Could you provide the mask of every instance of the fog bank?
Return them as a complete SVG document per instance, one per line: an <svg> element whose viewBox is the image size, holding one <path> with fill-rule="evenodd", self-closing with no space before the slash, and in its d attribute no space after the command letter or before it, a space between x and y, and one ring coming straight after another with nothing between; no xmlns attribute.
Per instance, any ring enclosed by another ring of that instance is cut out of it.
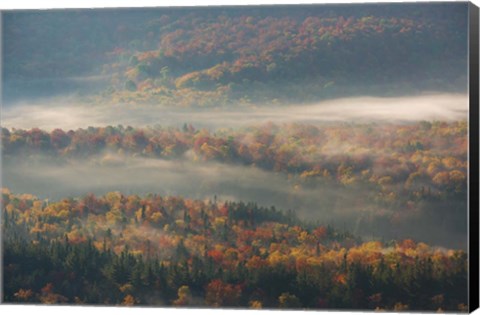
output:
<svg viewBox="0 0 480 315"><path fill-rule="evenodd" d="M302 185L285 174L268 172L251 166L237 166L211 162L203 162L180 159L174 161L105 155L87 161L71 160L56 161L45 157L37 157L7 159L3 161L2 184L16 193L28 193L53 200L71 197L81 197L90 192L101 195L111 191L119 191L124 194L136 194L145 195L149 193L164 195L176 195L194 199L213 200L215 195L219 201L233 201L254 202L263 207L274 206L280 210L294 209L300 218L314 222L318 220L321 224L331 224L340 230L344 229L368 239L388 239L411 238L434 245L457 248L464 248L466 244L465 216L459 215L462 206L453 201L442 204L426 204L424 210L409 212L405 209L398 209L403 217L400 221L394 219L396 210L384 208L374 203L371 197L376 192L357 185L345 187L320 178L314 185Z"/></svg>
<svg viewBox="0 0 480 315"><path fill-rule="evenodd" d="M206 109L183 109L167 107L162 107L161 104L136 106L130 105L95 105L82 103L75 97L59 97L46 100L7 104L2 109L2 126L9 128L20 128L27 129L35 127L47 130L58 128L67 129L85 128L89 126L99 127L109 125L120 125L138 127L161 125L166 126L178 126L184 123L190 123L199 128L210 128L237 127L262 123L268 121L280 123L285 122L302 122L315 123L340 121L369 122L373 121L386 122L407 122L425 120L463 120L468 118L468 94L429 94L420 96L388 98L374 97L365 97L345 98L330 100L308 105L296 105L271 107L259 106L255 108L241 108L227 109L222 107Z"/></svg>

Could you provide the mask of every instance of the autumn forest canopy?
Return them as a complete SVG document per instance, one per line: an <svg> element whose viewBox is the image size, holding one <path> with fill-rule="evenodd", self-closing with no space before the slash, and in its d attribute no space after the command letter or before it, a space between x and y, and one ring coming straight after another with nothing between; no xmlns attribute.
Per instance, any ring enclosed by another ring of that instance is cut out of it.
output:
<svg viewBox="0 0 480 315"><path fill-rule="evenodd" d="M350 234L336 230L330 226L307 224L298 220L293 213L259 207L254 204L194 200L150 195L142 199L135 195L127 196L113 192L103 196L88 195L80 199L66 199L52 204L30 195L15 195L4 189L2 197L4 207L5 246L4 267L6 272L4 297L6 301L28 303L56 303L182 306L295 308L386 309L399 311L413 308L466 311L466 254L462 251L437 249L408 239L386 243L376 241L360 243Z"/></svg>
<svg viewBox="0 0 480 315"><path fill-rule="evenodd" d="M4 14L4 54L7 61L4 65L5 98L22 99L30 94L42 96L78 92L95 94L95 102L167 104L171 106L210 106L267 103L309 102L327 98L361 95L397 95L404 92L415 93L425 91L466 91L467 33L464 4L406 5L393 5L283 7L184 9L82 10L40 12L11 12Z"/></svg>
<svg viewBox="0 0 480 315"><path fill-rule="evenodd" d="M467 195L468 190L467 6L463 3L391 4L78 10L1 12L3 49L1 146L2 180L3 301L13 303L175 306L312 309L447 311L468 311Z"/></svg>

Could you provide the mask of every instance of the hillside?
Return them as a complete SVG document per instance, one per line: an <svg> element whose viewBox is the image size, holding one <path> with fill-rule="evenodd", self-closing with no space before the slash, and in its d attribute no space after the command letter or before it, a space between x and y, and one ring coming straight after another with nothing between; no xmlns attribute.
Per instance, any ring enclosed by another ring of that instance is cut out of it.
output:
<svg viewBox="0 0 480 315"><path fill-rule="evenodd" d="M387 243L371 242L360 243L348 233L342 233L329 226L301 223L292 213L258 207L254 204L194 200L151 194L144 198L112 192L100 197L92 195L50 203L30 195L15 195L4 188L2 198L5 208L2 221L5 277L4 300L8 302L59 304L104 304L140 305L272 308L320 308L404 310L420 308L426 310L466 310L466 254L462 251L436 249L407 239Z"/></svg>
<svg viewBox="0 0 480 315"><path fill-rule="evenodd" d="M298 124L265 124L237 130L224 129L212 132L185 124L182 128L163 128L101 127L66 131L59 129L48 132L39 129L23 130L2 129L2 149L6 180L17 179L9 188L41 194L52 198L69 196L74 191L108 191L105 187L121 187L124 192L150 191L154 189L183 195L196 196L216 194L261 200L265 206L276 205L294 207L305 218L323 218L328 221L345 222L351 230L371 237L405 235L438 245L463 248L465 239L462 232L466 228L467 162L466 122L422 122L414 124L336 124L321 126ZM47 181L51 187L61 185L54 192L40 184ZM438 233L439 229L446 233L443 237ZM51 174L59 174L55 181ZM65 196L60 193L65 188Z"/></svg>
<svg viewBox="0 0 480 315"><path fill-rule="evenodd" d="M415 93L425 90L464 91L466 84L466 22L462 16L467 7L460 4L446 4L430 8L420 4L404 6L363 6L357 10L350 6L320 6L289 7L168 9L135 10L131 12L120 10L75 10L68 12L6 12L5 17L5 71L4 76L6 97L24 97L30 93L40 93L44 96L82 91L89 95L93 89L99 96L96 101L119 103L159 103L174 106L216 106L234 104L308 102L331 97L363 94L380 95L393 95L406 92Z"/></svg>

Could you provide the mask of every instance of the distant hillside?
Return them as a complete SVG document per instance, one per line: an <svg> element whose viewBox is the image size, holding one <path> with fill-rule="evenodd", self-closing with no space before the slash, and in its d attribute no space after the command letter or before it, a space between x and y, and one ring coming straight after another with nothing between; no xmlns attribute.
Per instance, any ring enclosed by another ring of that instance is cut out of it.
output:
<svg viewBox="0 0 480 315"><path fill-rule="evenodd" d="M6 94L22 93L27 86L32 93L41 81L41 90L58 94L68 87L67 81L74 79L73 88L90 81L89 89L94 90L95 85L102 86L102 101L121 102L149 102L183 106L195 105L206 106L234 103L261 103L306 102L330 97L361 94L388 95L425 90L464 90L466 85L467 45L467 5L458 4L379 5L339 5L219 8L170 8L142 10L99 10L8 12L4 14L4 79L7 85ZM79 77L96 76L101 79L80 81Z"/></svg>

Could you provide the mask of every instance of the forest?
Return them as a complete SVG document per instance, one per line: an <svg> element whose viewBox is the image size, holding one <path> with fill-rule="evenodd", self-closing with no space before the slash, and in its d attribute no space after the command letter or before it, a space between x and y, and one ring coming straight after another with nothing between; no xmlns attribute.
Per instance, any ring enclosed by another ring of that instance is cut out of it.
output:
<svg viewBox="0 0 480 315"><path fill-rule="evenodd" d="M467 58L465 9L464 5L451 3L435 6L406 4L402 7L374 5L285 7L200 8L196 10L176 8L125 10L73 10L61 12L15 12L5 15L5 37L13 39L4 42L5 55L9 62L5 64L5 98L22 99L31 95L49 96L67 92L78 92L92 103L161 104L176 107L252 106L258 104L273 104L306 103L318 100L359 94L378 95L395 95L420 92L425 90L448 91L465 91L466 75L463 67Z"/></svg>
<svg viewBox="0 0 480 315"><path fill-rule="evenodd" d="M373 241L361 243L351 235L328 226L306 223L299 220L292 211L285 212L252 204L184 199L180 197L165 197L153 194L143 198L135 195L125 196L115 191L100 197L92 195L50 203L27 194L15 195L4 188L1 198L5 206L3 224L4 236L5 302L60 304L64 303L181 306L191 305L216 307L373 309L402 311L412 309L466 311L467 255L464 251L438 249L408 239L386 242Z"/></svg>
<svg viewBox="0 0 480 315"><path fill-rule="evenodd" d="M319 127L306 124L278 124L269 123L239 130L223 129L212 132L206 129L196 130L194 126L185 123L182 128L140 128L112 126L64 131L58 128L50 132L35 128L28 130L2 128L2 151L6 159L16 156L32 156L42 154L56 158L66 158L81 159L97 157L100 163L115 163L117 156L138 156L155 159L179 159L184 158L203 161L213 160L229 164L253 165L266 170L294 175L304 180L321 177L330 179L344 185L369 182L385 189L387 195L396 187L411 192L428 190L430 194L464 193L466 189L467 163L467 121L458 121L450 123L422 121L418 123L393 125L363 124L333 124Z"/></svg>
<svg viewBox="0 0 480 315"><path fill-rule="evenodd" d="M149 305L185 305L221 307L374 309L393 310L424 309L465 311L467 294L458 287L466 288L466 253L461 250L449 250L409 239L364 241L349 232L318 221L308 223L297 216L294 210L284 211L249 203L220 200L215 197L204 201L152 194L141 196L110 192L103 196L88 195L51 202L28 194L16 195L5 188L3 192L6 285L5 300L19 302ZM391 125L345 123L319 126L292 123L280 125L269 123L243 129L199 130L187 123L180 128L140 128L113 126L72 130L2 129L2 149L4 160L19 156L35 158L43 155L60 163L88 160L100 165L107 165L131 158L170 160L188 159L201 164L213 160L229 165L241 164L287 175L292 179L292 190L313 187L368 187L369 197L364 206L376 204L395 212L385 216L388 226L400 225L402 220L419 220L418 211L425 211L422 216L431 222L433 215L451 222L466 196L466 122L423 122ZM431 206L449 201L453 208L431 212Z"/></svg>
<svg viewBox="0 0 480 315"><path fill-rule="evenodd" d="M43 10L1 11L2 59L1 176L2 303L41 304L270 309L468 312L468 109L468 3L414 3L400 4L250 6L227 7Z"/></svg>

